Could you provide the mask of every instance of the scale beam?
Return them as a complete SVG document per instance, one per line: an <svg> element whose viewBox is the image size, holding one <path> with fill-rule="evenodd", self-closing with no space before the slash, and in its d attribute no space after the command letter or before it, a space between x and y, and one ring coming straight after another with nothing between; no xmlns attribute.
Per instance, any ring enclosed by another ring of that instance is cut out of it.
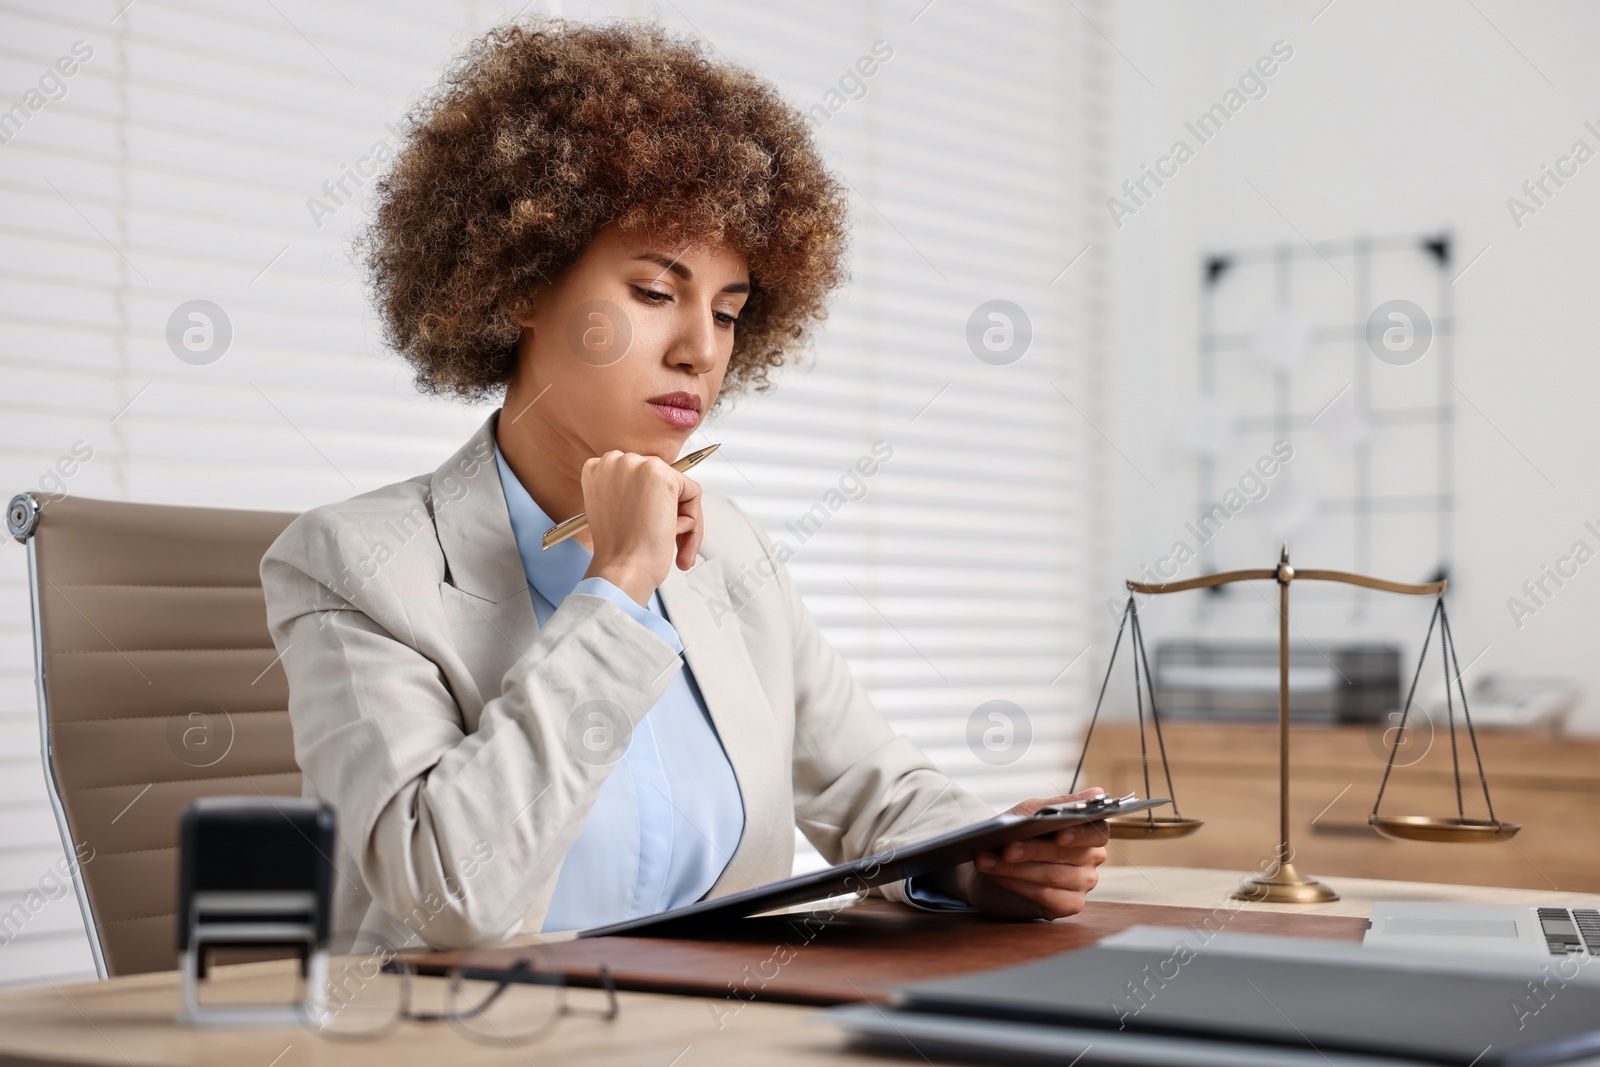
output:
<svg viewBox="0 0 1600 1067"><path fill-rule="evenodd" d="M1444 593L1448 585L1448 580L1419 584L1401 583L1342 571L1315 569L1295 570L1294 578L1301 580L1320 580L1340 582L1387 592L1412 595L1436 595Z"/></svg>
<svg viewBox="0 0 1600 1067"><path fill-rule="evenodd" d="M1216 586L1244 580L1271 580L1277 578L1277 570L1241 570L1214 574L1176 582L1162 583L1143 583L1130 580L1126 581L1126 587L1132 592L1151 594L1171 593Z"/></svg>
<svg viewBox="0 0 1600 1067"><path fill-rule="evenodd" d="M1230 571L1170 583L1145 583L1128 580L1125 584L1129 591L1152 595L1179 592L1222 585L1244 580L1315 580L1339 582L1388 592L1415 595L1441 594L1448 586L1448 580L1419 584L1401 583L1342 571L1319 569L1296 570L1290 567L1287 577L1280 577L1280 569L1263 569Z"/></svg>

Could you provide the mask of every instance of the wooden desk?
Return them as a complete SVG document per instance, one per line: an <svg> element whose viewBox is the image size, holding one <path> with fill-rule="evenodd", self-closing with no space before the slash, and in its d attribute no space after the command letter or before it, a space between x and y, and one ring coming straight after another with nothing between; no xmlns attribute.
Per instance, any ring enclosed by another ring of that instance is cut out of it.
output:
<svg viewBox="0 0 1600 1067"><path fill-rule="evenodd" d="M61 987L49 985L0 993L0 1067L17 1064L212 1067L295 1067L336 1064L399 1067L413 1063L430 1067L569 1062L634 1067L703 1067L837 1063L883 1066L889 1060L849 1053L840 1034L814 1021L814 1008L749 1002L728 1014L725 1001L622 992L622 1015L611 1023L583 1015L567 1018L546 1041L517 1050L492 1049L463 1040L448 1025L407 1023L378 1042L332 1043L298 1027L206 1030L173 1024L179 1001L178 976L169 971ZM1329 905L1241 905L1248 910L1364 916L1372 901L1382 899L1600 905L1597 896L1330 877L1344 899ZM1242 873L1142 866L1106 869L1095 898L1136 903L1205 907L1232 906L1226 896ZM228 988L241 998L260 997L273 988L276 963L226 968ZM600 1004L598 992L576 988L569 995L584 1006Z"/></svg>

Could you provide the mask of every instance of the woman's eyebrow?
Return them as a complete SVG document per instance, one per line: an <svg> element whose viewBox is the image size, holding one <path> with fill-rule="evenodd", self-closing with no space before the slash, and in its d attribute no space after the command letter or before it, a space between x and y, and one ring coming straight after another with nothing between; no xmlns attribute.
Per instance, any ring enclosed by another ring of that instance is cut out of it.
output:
<svg viewBox="0 0 1600 1067"><path fill-rule="evenodd" d="M694 277L690 268L677 259L658 252L651 251L642 253L634 257L637 260L649 262L655 264L687 281ZM722 288L721 292L738 294L749 293L751 288L748 282L736 282Z"/></svg>
<svg viewBox="0 0 1600 1067"><path fill-rule="evenodd" d="M692 270L676 259L659 252L649 251L633 257L637 260L651 262L677 275L686 281L693 278Z"/></svg>

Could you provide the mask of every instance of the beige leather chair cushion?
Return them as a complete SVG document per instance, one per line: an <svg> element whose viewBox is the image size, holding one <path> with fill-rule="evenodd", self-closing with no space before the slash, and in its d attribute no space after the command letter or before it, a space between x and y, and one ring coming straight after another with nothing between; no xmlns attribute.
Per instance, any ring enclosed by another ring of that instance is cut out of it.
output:
<svg viewBox="0 0 1600 1067"><path fill-rule="evenodd" d="M74 842L110 975L176 968L177 817L189 800L206 795L300 795L287 708L287 681L268 633L258 571L260 556L295 515L148 505L69 498L45 504L34 531L51 761Z"/></svg>

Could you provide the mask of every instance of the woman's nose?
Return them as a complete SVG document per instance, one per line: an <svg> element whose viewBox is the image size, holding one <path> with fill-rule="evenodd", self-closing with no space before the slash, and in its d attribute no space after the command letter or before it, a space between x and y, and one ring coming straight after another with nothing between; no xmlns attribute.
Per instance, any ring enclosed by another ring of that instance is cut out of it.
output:
<svg viewBox="0 0 1600 1067"><path fill-rule="evenodd" d="M709 308L697 308L684 316L678 340L671 354L676 365L683 366L697 373L704 373L713 367L718 357L718 341L713 313Z"/></svg>

